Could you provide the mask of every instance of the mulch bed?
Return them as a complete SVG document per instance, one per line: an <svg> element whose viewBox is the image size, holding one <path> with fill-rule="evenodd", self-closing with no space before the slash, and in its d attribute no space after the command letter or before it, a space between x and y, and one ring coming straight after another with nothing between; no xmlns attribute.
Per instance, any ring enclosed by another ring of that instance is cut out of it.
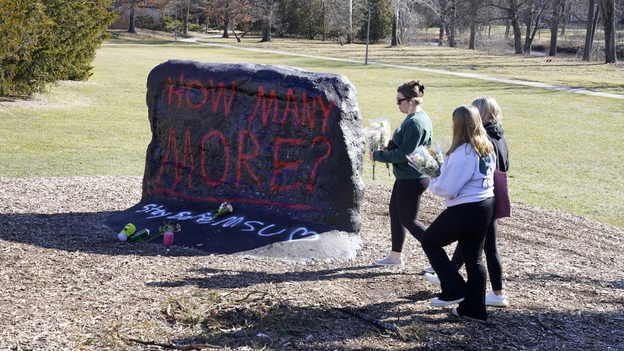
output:
<svg viewBox="0 0 624 351"><path fill-rule="evenodd" d="M115 233L102 227L103 220L114 211L125 210L140 201L142 177L89 177L73 178L0 179L0 350L149 350L203 348L213 345L226 349L305 350L484 350L551 350L574 349L593 350L624 349L624 263L620 256L624 249L624 230L570 214L513 203L513 217L499 221L499 247L504 265L504 285L511 304L506 308L488 308L490 325L464 321L451 315L448 308L431 308L429 301L438 291L422 277L428 263L417 241L409 236L405 246L406 267L373 267L372 262L387 255L390 249L387 207L391 188L369 184L362 207L362 247L355 259L340 261L285 262L278 259L207 254L194 248L148 244L135 245L118 241ZM238 298L239 308L228 311L232 323L211 327L204 316L195 321L184 321L174 314L192 298L212 293ZM260 334L253 327L251 311L281 311L310 316L318 325L310 327L267 325ZM421 207L421 220L428 225L442 209L443 201L427 192ZM397 326L405 337L383 326Z"/></svg>

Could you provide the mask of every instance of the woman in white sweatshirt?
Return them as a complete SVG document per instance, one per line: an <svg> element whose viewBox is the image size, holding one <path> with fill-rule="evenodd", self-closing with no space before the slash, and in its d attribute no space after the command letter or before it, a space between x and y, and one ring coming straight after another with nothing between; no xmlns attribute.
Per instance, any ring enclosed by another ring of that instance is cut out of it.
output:
<svg viewBox="0 0 624 351"><path fill-rule="evenodd" d="M486 270L482 260L483 246L488 226L495 217L495 203L493 191L493 177L496 161L493 147L482 124L478 109L473 106L465 105L457 108L453 113L453 143L447 154L447 159L441 168L441 175L430 182L429 188L434 194L445 197L446 208L426 230L422 239L421 244L441 282L442 293L431 301L432 306L439 307L460 303L458 307L452 310L455 315L483 322L487 320L485 302ZM468 281L464 280L447 256L444 247L458 240L458 245L464 258Z"/></svg>

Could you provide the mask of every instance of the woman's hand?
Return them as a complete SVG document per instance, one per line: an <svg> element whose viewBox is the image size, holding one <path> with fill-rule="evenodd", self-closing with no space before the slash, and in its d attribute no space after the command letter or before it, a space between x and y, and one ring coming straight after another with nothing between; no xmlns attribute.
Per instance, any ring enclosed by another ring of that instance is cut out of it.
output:
<svg viewBox="0 0 624 351"><path fill-rule="evenodd" d="M374 161L373 155L373 151L369 151L369 157L371 161Z"/></svg>

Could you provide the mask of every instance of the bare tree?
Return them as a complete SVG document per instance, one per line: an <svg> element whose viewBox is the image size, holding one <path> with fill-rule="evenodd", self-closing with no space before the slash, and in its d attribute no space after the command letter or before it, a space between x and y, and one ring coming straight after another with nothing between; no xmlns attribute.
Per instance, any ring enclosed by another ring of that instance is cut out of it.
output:
<svg viewBox="0 0 624 351"><path fill-rule="evenodd" d="M253 20L250 15L251 7L248 0L218 0L203 4L204 10L207 16L211 17L223 24L224 29L222 38L229 38L228 29L231 29L239 43L240 41L234 30L234 24L237 23Z"/></svg>
<svg viewBox="0 0 624 351"><path fill-rule="evenodd" d="M556 56L557 50L557 40L559 29L559 24L562 17L565 13L565 0L554 0L552 7L552 15L550 19L550 45L549 56Z"/></svg>
<svg viewBox="0 0 624 351"><path fill-rule="evenodd" d="M446 15L447 1L445 0L439 0L439 7L440 5L439 12L439 36L438 45L443 47L444 43L444 32L446 25L446 18L445 13Z"/></svg>
<svg viewBox="0 0 624 351"><path fill-rule="evenodd" d="M394 47L401 45L401 42L399 34L400 9L401 4L401 0L393 0L392 3L394 15L393 16L392 31L392 35L391 46Z"/></svg>
<svg viewBox="0 0 624 351"><path fill-rule="evenodd" d="M479 22L477 10L478 8L482 8L482 3L478 0L469 0L469 25L470 29L469 50L475 50L476 46L476 38L477 26Z"/></svg>
<svg viewBox="0 0 624 351"><path fill-rule="evenodd" d="M506 19L513 29L514 44L515 54L523 54L522 39L522 35L520 27L520 11L521 13L523 3L518 0L493 0L492 6L498 8L506 13ZM506 32L506 38L508 35Z"/></svg>
<svg viewBox="0 0 624 351"><path fill-rule="evenodd" d="M446 31L449 42L449 47L456 47L455 36L456 36L457 14L457 0L451 0L447 1L448 6L447 8L448 12L446 13L447 21Z"/></svg>
<svg viewBox="0 0 624 351"><path fill-rule="evenodd" d="M587 20L587 24L586 35L583 54L582 61L590 61L591 57L591 53L595 31L596 25L600 11L595 11L595 0L589 0L589 4Z"/></svg>
<svg viewBox="0 0 624 351"><path fill-rule="evenodd" d="M444 42L444 38L445 32L450 47L456 47L455 39L457 20L456 16L457 14L457 0L439 0L439 19L440 25L439 42L439 46L442 46Z"/></svg>
<svg viewBox="0 0 624 351"><path fill-rule="evenodd" d="M135 22L135 11L140 8L148 8L161 10L172 0L118 0L114 5L123 7L123 12L128 12L129 16L129 27L128 32L132 33L136 33Z"/></svg>
<svg viewBox="0 0 624 351"><path fill-rule="evenodd" d="M279 0L253 0L253 3L257 8L261 14L263 22L263 37L260 42L271 42L271 31L275 19L277 6L279 5Z"/></svg>
<svg viewBox="0 0 624 351"><path fill-rule="evenodd" d="M615 0L598 0L598 4L603 22L604 31L605 39L605 63L615 63L616 61L615 28Z"/></svg>
<svg viewBox="0 0 624 351"><path fill-rule="evenodd" d="M525 40L523 49L524 53L530 53L533 41L538 28L542 25L544 11L546 10L549 2L548 0L543 1L537 0L530 0L526 2L523 13L524 20L526 27Z"/></svg>
<svg viewBox="0 0 624 351"><path fill-rule="evenodd" d="M190 10L190 6L191 0L178 0L181 12L182 22L182 31L186 36L188 33L188 22Z"/></svg>
<svg viewBox="0 0 624 351"><path fill-rule="evenodd" d="M353 42L353 0L348 0L348 18L347 39L347 44L352 44Z"/></svg>

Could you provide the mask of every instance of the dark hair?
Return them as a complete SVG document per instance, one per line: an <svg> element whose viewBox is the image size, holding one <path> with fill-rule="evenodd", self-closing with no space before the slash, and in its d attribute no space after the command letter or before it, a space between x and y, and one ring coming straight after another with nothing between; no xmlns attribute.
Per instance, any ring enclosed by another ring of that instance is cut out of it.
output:
<svg viewBox="0 0 624 351"><path fill-rule="evenodd" d="M424 84L420 83L420 80L414 80L412 81L406 82L402 84L397 88L397 92L402 93L406 98L410 99L415 98L419 105L423 100L424 92L425 88Z"/></svg>

